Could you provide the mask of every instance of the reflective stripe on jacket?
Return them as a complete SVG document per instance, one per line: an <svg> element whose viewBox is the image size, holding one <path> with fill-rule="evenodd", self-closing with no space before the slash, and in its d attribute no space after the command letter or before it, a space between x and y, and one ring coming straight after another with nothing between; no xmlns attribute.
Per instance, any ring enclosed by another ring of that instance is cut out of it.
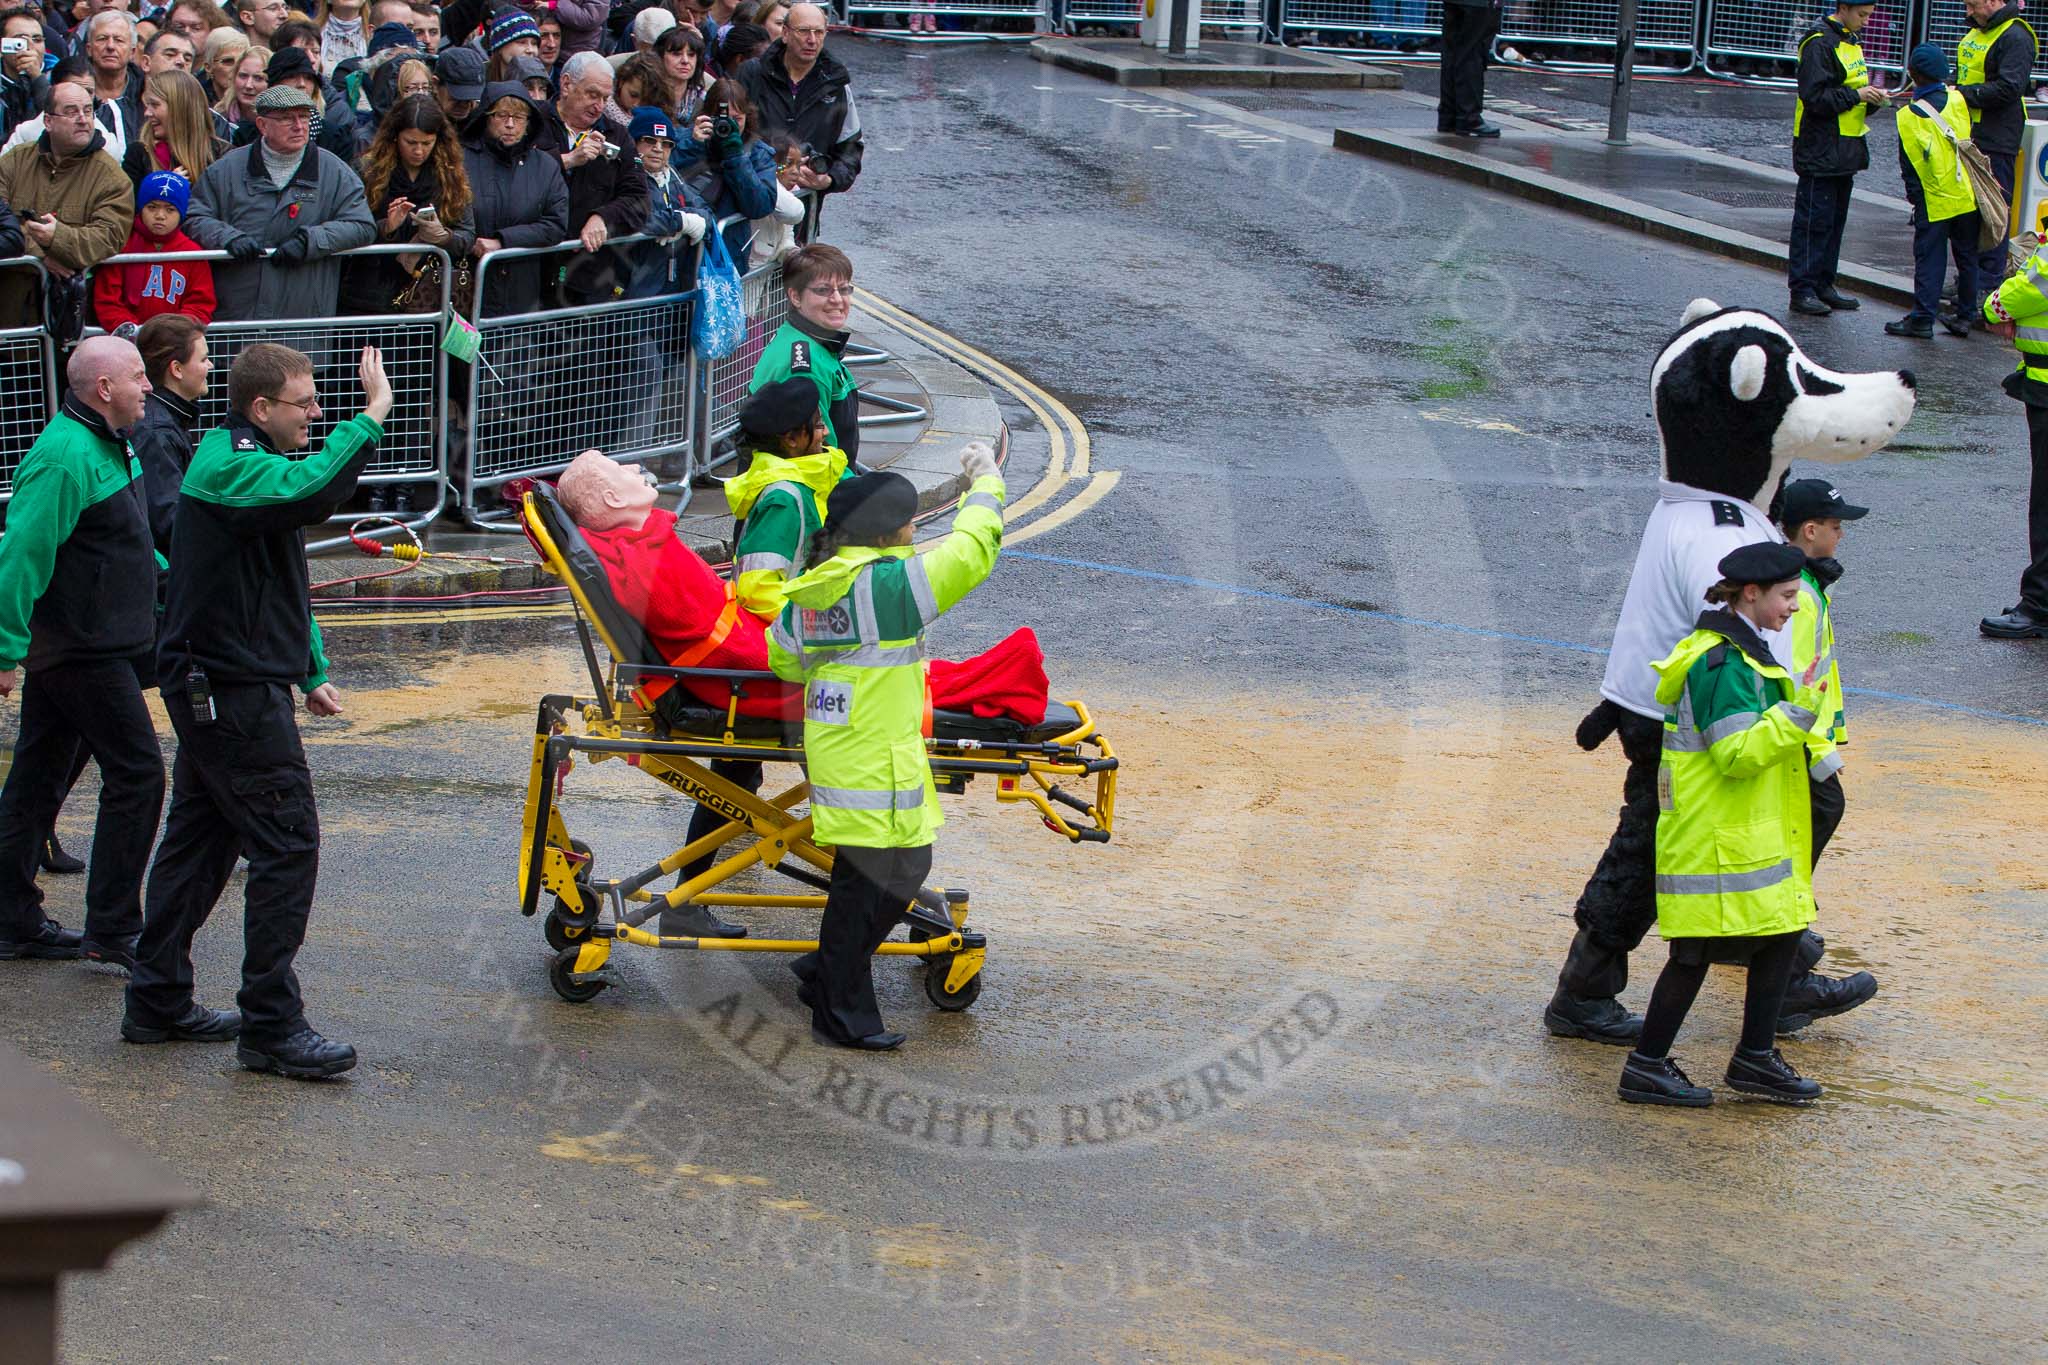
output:
<svg viewBox="0 0 2048 1365"><path fill-rule="evenodd" d="M1811 821L1807 753L1819 726L1815 689L1798 689L1739 619L1724 611L1710 611L1669 656L1653 665L1661 677L1656 695L1667 707L1659 778L1660 811L1656 835L1655 883L1659 932L1667 939L1771 935L1801 929L1815 917L1811 885ZM1759 661L1736 641L1744 637L1765 656Z"/></svg>
<svg viewBox="0 0 2048 1365"><path fill-rule="evenodd" d="M1815 740L1810 746L1810 775L1816 780L1824 780L1841 769L1842 761L1836 747L1846 739L1841 682L1834 651L1830 592L1808 571L1801 571L1799 609L1787 627L1791 656L1790 677L1801 679L1817 660L1822 664L1815 676L1816 682L1825 681L1827 686L1818 709L1820 723L1815 732L1826 736L1825 740Z"/></svg>
<svg viewBox="0 0 2048 1365"><path fill-rule="evenodd" d="M1982 314L1988 322L2017 324L2015 345L2020 354L2017 374L2008 377L2007 388L2011 395L2036 406L2048 406L2048 262L2044 262L2042 251L2038 251L2010 275L1986 298Z"/></svg>
<svg viewBox="0 0 2048 1365"><path fill-rule="evenodd" d="M815 839L821 844L876 848L930 845L943 821L924 744L928 703L924 640L926 629L988 576L1000 550L1004 485L996 475L974 481L947 536L929 551L851 547L787 584L788 606L769 634L770 665L780 678L805 685L805 742Z"/></svg>
<svg viewBox="0 0 2048 1365"><path fill-rule="evenodd" d="M847 458L841 450L832 447L818 454L789 459L758 450L745 473L725 481L726 499L737 521L734 554L734 594L741 607L764 621L774 622L784 607L783 584L800 570L808 558L812 539L823 523L831 490L847 476Z"/></svg>

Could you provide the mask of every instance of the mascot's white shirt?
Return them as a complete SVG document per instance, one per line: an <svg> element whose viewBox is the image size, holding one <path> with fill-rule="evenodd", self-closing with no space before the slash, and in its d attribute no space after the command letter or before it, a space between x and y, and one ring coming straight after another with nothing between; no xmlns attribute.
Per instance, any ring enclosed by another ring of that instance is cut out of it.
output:
<svg viewBox="0 0 2048 1365"><path fill-rule="evenodd" d="M1720 580L1719 562L1730 552L1747 544L1785 540L1768 517L1749 502L1682 484L1659 481L1660 501L1649 518L1621 609L1601 690L1604 697L1647 718L1662 719L1663 709L1654 696L1658 676L1650 665L1667 655L1695 626L1707 589ZM1790 658L1786 631L1758 632L1782 665Z"/></svg>

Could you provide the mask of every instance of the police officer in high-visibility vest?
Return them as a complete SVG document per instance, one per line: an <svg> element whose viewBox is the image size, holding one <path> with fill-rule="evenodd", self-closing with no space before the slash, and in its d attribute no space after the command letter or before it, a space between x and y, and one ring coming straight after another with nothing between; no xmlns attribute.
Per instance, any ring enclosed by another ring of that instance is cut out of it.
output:
<svg viewBox="0 0 2048 1365"><path fill-rule="evenodd" d="M1836 309L1852 310L1860 304L1836 290L1836 274L1855 173L1867 168L1866 119L1869 109L1886 101L1884 92L1871 84L1864 54L1855 37L1872 14L1873 4L1840 3L1831 17L1824 18L1800 40L1792 160L1798 177L1787 266L1792 310L1821 317Z"/></svg>
<svg viewBox="0 0 2048 1365"><path fill-rule="evenodd" d="M1973 187L1960 156L1960 143L1969 139L1969 110L1960 93L1947 87L1948 59L1937 45L1925 42L1913 48L1907 64L1912 98L1897 114L1898 156L1903 184L1913 208L1915 307L1903 318L1884 324L1888 335L1931 339L1948 261L1952 256L1957 270L1957 316L1941 316L1943 327L1956 336L1967 336L1968 325L1959 318L1975 316L1978 297L1977 271L1980 224Z"/></svg>
<svg viewBox="0 0 2048 1365"><path fill-rule="evenodd" d="M1974 142L1986 155L2009 201L2013 193L2026 116L2025 97L2031 86L2031 70L2038 56L2038 39L2030 24L2020 16L2020 0L1963 0L1970 26L1957 43L1955 88L1968 104ZM2007 270L2007 245L2002 241L1983 251L1979 260L1979 286L1987 291L1996 287ZM1974 324L1974 313L1959 311L1960 316Z"/></svg>
<svg viewBox="0 0 2048 1365"><path fill-rule="evenodd" d="M917 498L915 487L900 475L876 471L835 488L807 570L787 584L789 604L770 633L770 663L778 677L805 684L805 740L815 841L837 849L816 951L792 962L816 1034L826 1042L863 1050L893 1050L905 1036L885 1030L874 995L870 958L930 874L932 842L943 820L925 748L928 707L924 636L930 625L989 576L999 552L1005 491L991 448L977 441L962 452L961 465L971 482L947 537L920 555L910 549Z"/></svg>
<svg viewBox="0 0 2048 1365"><path fill-rule="evenodd" d="M2020 577L2020 601L2008 610L1981 620L1981 633L1996 638L2048 637L2048 246L2043 247L1986 299L1983 316L1992 331L2014 342L2020 353L2019 367L2003 381L2006 393L2025 404L2032 466L2028 521L2030 563ZM2048 221L2039 221L2036 229L2048 236Z"/></svg>
<svg viewBox="0 0 2048 1365"><path fill-rule="evenodd" d="M1720 561L1722 580L1709 590L1695 630L1653 666L1660 677L1655 697L1665 707L1656 840L1655 882L1659 933L1670 944L1670 957L1653 990L1637 1044L1624 1065L1618 1091L1624 1101L1696 1107L1712 1103L1712 1092L1694 1084L1670 1058L1670 1048L1712 962L1740 958L1749 964L1742 1034L1725 1076L1731 1088L1781 1102L1807 1102L1822 1093L1818 1085L1799 1076L1774 1047L1774 1034L1804 928L1814 919L1808 772L1813 746L1825 742L1827 682L1814 667L1797 680L1778 663L1762 634L1781 630L1797 610L1804 552L1780 542L1743 546Z"/></svg>

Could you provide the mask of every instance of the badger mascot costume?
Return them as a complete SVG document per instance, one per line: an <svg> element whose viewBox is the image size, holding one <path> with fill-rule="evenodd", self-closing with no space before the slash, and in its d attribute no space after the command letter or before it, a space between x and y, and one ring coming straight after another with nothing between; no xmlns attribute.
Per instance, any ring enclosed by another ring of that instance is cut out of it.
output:
<svg viewBox="0 0 2048 1365"><path fill-rule="evenodd" d="M1577 929L1544 1021L1554 1034L1632 1046L1643 1023L1616 1000L1627 979L1627 957L1655 921L1654 844L1662 719L1651 662L1667 655L1692 628L1724 556L1745 544L1784 539L1766 511L1795 459L1835 462L1860 458L1882 447L1902 429L1915 407L1914 379L1910 372L1836 373L1811 361L1775 319L1759 311L1728 309L1695 299L1652 368L1651 388L1662 453L1658 504L1649 517L1618 621L1598 707L1580 723L1577 742L1590 751L1617 732L1628 764L1618 827L1576 906ZM1874 994L1877 984L1866 972L1840 981L1813 972L1824 945L1807 934L1781 1016L1780 1032L1853 1007ZM1766 641L1784 663L1791 654L1782 632ZM1835 787L1831 819L1840 819L1839 786Z"/></svg>

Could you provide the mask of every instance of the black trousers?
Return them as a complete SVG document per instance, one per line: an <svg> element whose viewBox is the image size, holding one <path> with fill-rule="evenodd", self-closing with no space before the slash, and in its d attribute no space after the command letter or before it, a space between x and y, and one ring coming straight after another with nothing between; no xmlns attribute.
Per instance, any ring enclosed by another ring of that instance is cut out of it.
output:
<svg viewBox="0 0 2048 1365"><path fill-rule="evenodd" d="M1914 218L1914 281L1915 305L1906 317L1932 323L1937 317L1941 291L1950 259L1954 261L1957 278L1956 311L1965 318L1976 317L1979 297L1978 271L1980 220L1974 211L1938 222L1925 222L1923 212L1916 211Z"/></svg>
<svg viewBox="0 0 2048 1365"><path fill-rule="evenodd" d="M134 663L120 659L62 665L28 672L22 688L19 730L12 766L0 795L0 938L33 937L45 919L36 878L41 848L88 753L100 765L102 785L86 890L85 935L101 943L131 938L142 929L142 880L163 802L164 776L161 751Z"/></svg>
<svg viewBox="0 0 2048 1365"><path fill-rule="evenodd" d="M244 1018L243 1036L254 1042L277 1042L304 1027L303 1007L293 962L303 940L317 877L319 830L313 789L298 730L291 688L283 684L215 685L216 722L198 724L182 689L167 689L164 700L179 739L167 824L150 873L142 937L127 994L128 1014L144 1026L166 1026L193 1005L192 941L220 898L239 855L248 856L242 985L236 1000Z"/></svg>
<svg viewBox="0 0 2048 1365"><path fill-rule="evenodd" d="M1814 176L1801 174L1796 181L1793 223L1788 248L1788 281L1790 292L1794 297L1830 288L1835 284L1841 247L1853 189L1854 175Z"/></svg>
<svg viewBox="0 0 2048 1365"><path fill-rule="evenodd" d="M1654 879L1655 833L1658 814L1657 777L1662 745L1663 722L1622 709L1616 731L1628 763L1617 826L1577 904L1574 917L1579 929L1560 976L1560 987L1573 995L1590 999L1617 996L1627 982L1627 956L1641 941L1656 918Z"/></svg>
<svg viewBox="0 0 2048 1365"><path fill-rule="evenodd" d="M763 764L742 760L713 759L709 765L713 774L732 782L750 792L758 793L764 781ZM694 807L685 837L685 846L707 836L729 822L726 816L701 804ZM685 864L679 871L680 880L685 881L700 875L711 866L716 856L715 850Z"/></svg>
<svg viewBox="0 0 2048 1365"><path fill-rule="evenodd" d="M1782 934L1729 941L1728 947L1740 945L1746 950L1748 975L1740 1047L1755 1053L1771 1049L1803 932L1796 930ZM1666 1057L1711 965L1703 954L1679 952L1680 940L1652 991L1636 1050L1646 1058Z"/></svg>
<svg viewBox="0 0 2048 1365"><path fill-rule="evenodd" d="M1476 128L1483 120L1484 81L1490 46L1499 29L1501 10L1492 4L1455 3L1449 0L1443 6L1443 29L1437 126L1439 133Z"/></svg>
<svg viewBox="0 0 2048 1365"><path fill-rule="evenodd" d="M2028 531L2031 562L2022 575L2020 585L2021 603L2038 615L2048 615L2048 410L2028 405L2027 410L2031 460L2031 482L2028 507Z"/></svg>
<svg viewBox="0 0 2048 1365"><path fill-rule="evenodd" d="M819 950L793 961L792 968L813 997L813 1028L835 1041L849 1041L885 1031L873 989L871 957L904 913L929 874L932 863L932 847L872 849L841 845L836 850L831 882L819 932Z"/></svg>

